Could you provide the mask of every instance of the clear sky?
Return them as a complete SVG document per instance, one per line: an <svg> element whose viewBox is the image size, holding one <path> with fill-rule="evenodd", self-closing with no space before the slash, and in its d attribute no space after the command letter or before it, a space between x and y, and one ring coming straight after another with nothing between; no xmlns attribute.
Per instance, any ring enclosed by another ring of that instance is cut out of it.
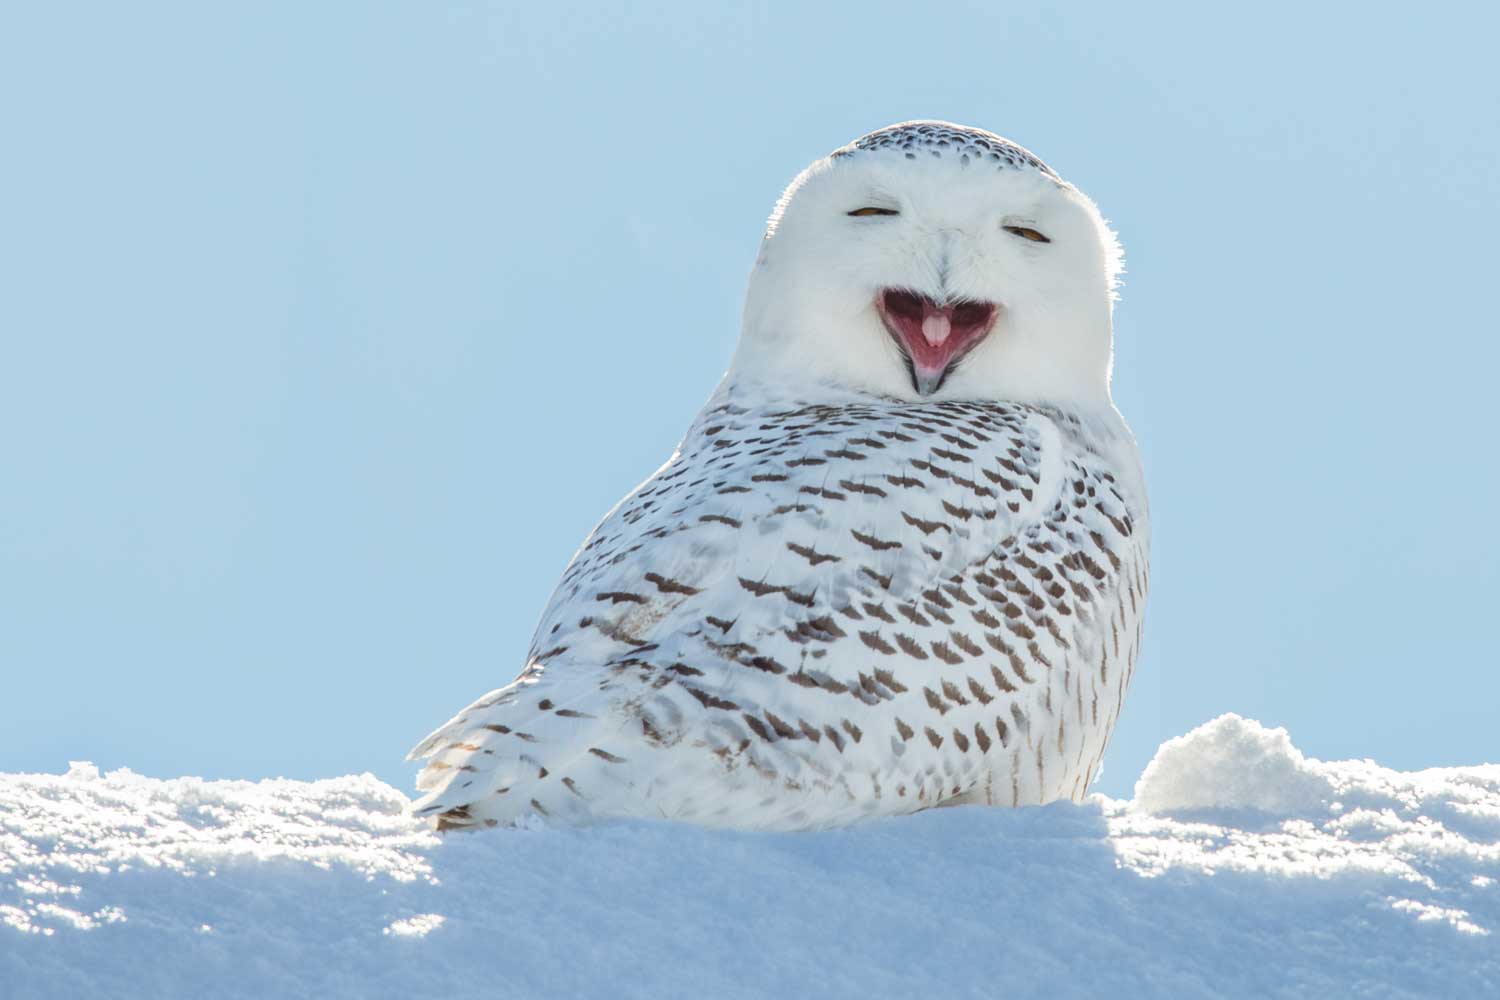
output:
<svg viewBox="0 0 1500 1000"><path fill-rule="evenodd" d="M970 4L716 5L634 5L11 5L0 20L0 721L0 770L62 770L70 758L157 775L316 777L365 770L408 788L407 748L471 699L512 679L563 565L598 517L665 458L730 359L746 273L774 198L801 166L865 131L909 117L941 117L994 129L1026 145L1094 197L1122 235L1129 268L1117 317L1116 399L1141 440L1153 500L1153 575L1144 654L1098 788L1124 795L1159 742L1227 710L1286 727L1310 755L1368 757L1401 768L1500 760L1500 540L1497 536L1495 235L1500 229L1500 84L1492 59L1497 17L1487 6L1240 4L1152 12L1124 4Z"/></svg>

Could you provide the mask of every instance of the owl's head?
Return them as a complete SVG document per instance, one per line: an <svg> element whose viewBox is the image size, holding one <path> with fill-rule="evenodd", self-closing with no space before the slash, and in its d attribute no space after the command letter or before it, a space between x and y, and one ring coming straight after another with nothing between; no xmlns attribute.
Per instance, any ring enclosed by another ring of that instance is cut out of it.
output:
<svg viewBox="0 0 1500 1000"><path fill-rule="evenodd" d="M1025 150L989 132L941 122L908 122L871 133L811 165L788 185L770 219L750 281L742 337L731 372L779 382L812 381L904 399L1001 399L1025 402L1108 403L1111 356L1111 315L1121 256L1117 241L1090 199Z"/></svg>

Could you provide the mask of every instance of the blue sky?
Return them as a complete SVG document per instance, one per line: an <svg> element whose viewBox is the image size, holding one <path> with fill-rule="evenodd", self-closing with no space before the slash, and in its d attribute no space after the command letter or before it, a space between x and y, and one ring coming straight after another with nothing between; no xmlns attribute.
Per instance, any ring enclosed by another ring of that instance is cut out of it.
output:
<svg viewBox="0 0 1500 1000"><path fill-rule="evenodd" d="M1402 768L1499 760L1500 659L1492 627L1500 585L1496 511L1494 234L1500 229L1494 14L1478 5L1329 9L1271 4L1154 13L1117 5L956 4L917 15L908 4L718 6L690 2L652 6L214 5L10 9L0 34L0 285L0 730L0 770L60 770L72 758L159 775L312 777L367 770L407 788L406 748L472 698L513 678L562 566L597 518L665 458L731 357L745 277L778 191L807 162L867 130L910 117L940 117L992 128L1030 147L1095 198L1124 240L1128 271L1117 318L1116 398L1142 443L1153 501L1153 587L1143 656L1099 788L1124 795L1159 742L1225 710L1286 726L1310 755L1368 757Z"/></svg>

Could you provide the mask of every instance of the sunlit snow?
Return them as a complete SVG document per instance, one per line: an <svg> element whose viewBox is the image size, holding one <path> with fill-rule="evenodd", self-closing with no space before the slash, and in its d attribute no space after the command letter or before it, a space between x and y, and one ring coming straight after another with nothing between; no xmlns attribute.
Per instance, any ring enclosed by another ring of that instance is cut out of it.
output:
<svg viewBox="0 0 1500 1000"><path fill-rule="evenodd" d="M1500 996L1500 764L1399 773L1366 761L1324 762L1302 756L1285 732L1227 715L1163 745L1126 802L1104 798L1032 809L953 808L817 834L731 834L660 823L617 824L588 829L499 830L440 839L402 813L408 797L368 775L311 782L160 780L75 762L63 775L0 775L0 997L533 996L1080 996Z"/></svg>

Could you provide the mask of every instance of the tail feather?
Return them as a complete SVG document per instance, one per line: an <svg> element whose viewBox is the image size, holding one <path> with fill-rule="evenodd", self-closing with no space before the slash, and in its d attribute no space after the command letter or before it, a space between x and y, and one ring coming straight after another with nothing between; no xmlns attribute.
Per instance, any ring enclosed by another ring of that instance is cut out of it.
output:
<svg viewBox="0 0 1500 1000"><path fill-rule="evenodd" d="M416 745L407 758L428 760L416 780L417 789L424 793L409 809L416 816L433 818L439 831L513 822L530 813L545 817L558 811L577 819L579 813L586 813L583 774L588 771L591 784L601 785L593 776L596 766L625 759L615 752L619 719L600 702L598 680L575 675L580 683L572 684L550 672L544 681L533 675L483 696Z"/></svg>
<svg viewBox="0 0 1500 1000"><path fill-rule="evenodd" d="M418 743L405 755L408 762L433 756L441 746L457 738L470 727L476 714L485 710L515 701L519 694L517 683L491 691L465 708Z"/></svg>

